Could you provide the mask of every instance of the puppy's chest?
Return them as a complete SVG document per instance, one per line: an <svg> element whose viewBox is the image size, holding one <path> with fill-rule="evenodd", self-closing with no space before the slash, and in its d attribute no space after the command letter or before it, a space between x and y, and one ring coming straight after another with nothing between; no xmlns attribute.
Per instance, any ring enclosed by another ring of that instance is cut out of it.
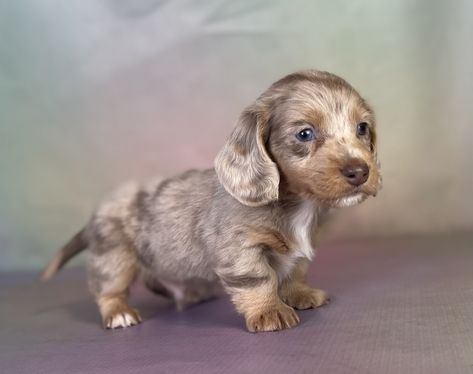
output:
<svg viewBox="0 0 473 374"><path fill-rule="evenodd" d="M295 212L290 215L288 229L288 253L280 253L276 255L276 260L277 270L280 278L285 278L292 270L298 260L303 259L312 260L315 254L315 250L313 242L313 235L315 235L315 228L317 225L317 211L315 206L309 202L304 202Z"/></svg>

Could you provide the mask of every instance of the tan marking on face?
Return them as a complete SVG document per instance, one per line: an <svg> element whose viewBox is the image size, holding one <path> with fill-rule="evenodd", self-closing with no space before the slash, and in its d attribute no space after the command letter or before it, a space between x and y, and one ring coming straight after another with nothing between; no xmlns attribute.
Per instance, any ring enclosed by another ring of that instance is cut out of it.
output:
<svg viewBox="0 0 473 374"><path fill-rule="evenodd" d="M329 207L360 202L370 195L376 195L380 179L375 150L375 121L372 109L367 104L351 86L340 78L321 73L290 80L291 87L278 86L277 94L273 98L271 126L271 135L268 142L271 155L278 165L282 178L288 183L290 191L309 199L316 200L320 205ZM341 171L347 162L352 158L360 159L368 165L370 172L367 182L360 186L355 187L347 182ZM296 133L307 124L313 127L317 137L315 141L301 142L296 139ZM365 121L369 126L369 136L357 136L357 125ZM349 198L361 194L360 198Z"/></svg>

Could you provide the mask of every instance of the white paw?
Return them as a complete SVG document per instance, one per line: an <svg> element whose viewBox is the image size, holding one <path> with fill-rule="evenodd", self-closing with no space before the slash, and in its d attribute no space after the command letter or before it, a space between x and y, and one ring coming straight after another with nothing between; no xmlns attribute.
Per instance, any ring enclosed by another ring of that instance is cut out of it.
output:
<svg viewBox="0 0 473 374"><path fill-rule="evenodd" d="M135 325L141 322L141 318L137 315L133 315L127 312L122 312L124 313L118 313L108 318L106 324L106 328L108 329L123 328Z"/></svg>

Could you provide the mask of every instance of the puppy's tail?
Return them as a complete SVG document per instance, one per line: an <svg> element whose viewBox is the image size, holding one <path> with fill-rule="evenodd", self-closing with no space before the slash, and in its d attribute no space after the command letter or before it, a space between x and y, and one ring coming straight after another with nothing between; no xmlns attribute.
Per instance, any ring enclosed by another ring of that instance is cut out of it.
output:
<svg viewBox="0 0 473 374"><path fill-rule="evenodd" d="M81 252L86 249L89 244L85 233L86 229L83 228L63 247L49 263L42 273L40 277L41 281L45 282L51 278L73 257Z"/></svg>

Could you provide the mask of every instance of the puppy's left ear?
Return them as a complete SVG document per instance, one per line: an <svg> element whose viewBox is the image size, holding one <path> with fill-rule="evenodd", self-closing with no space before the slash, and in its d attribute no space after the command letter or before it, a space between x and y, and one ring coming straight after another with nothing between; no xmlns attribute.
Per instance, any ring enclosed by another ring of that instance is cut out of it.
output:
<svg viewBox="0 0 473 374"><path fill-rule="evenodd" d="M268 121L262 110L258 110L254 104L246 109L241 115L237 125L224 146L215 159L215 167L218 178L226 191L243 204L250 206L261 206L278 199L279 187L279 173L277 167L268 154L265 144L269 134Z"/></svg>

